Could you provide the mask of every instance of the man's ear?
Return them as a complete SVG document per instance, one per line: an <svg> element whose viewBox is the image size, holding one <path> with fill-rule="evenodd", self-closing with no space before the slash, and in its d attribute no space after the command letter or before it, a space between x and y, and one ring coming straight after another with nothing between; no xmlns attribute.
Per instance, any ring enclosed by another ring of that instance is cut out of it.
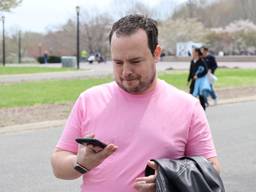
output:
<svg viewBox="0 0 256 192"><path fill-rule="evenodd" d="M161 48L159 44L156 46L156 48L154 52L154 56L155 62L158 62L160 59L161 52Z"/></svg>

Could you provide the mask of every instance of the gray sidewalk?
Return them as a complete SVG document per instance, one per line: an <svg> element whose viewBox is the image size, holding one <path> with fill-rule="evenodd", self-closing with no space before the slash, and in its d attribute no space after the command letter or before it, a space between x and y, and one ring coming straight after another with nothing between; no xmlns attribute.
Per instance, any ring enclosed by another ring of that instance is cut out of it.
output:
<svg viewBox="0 0 256 192"><path fill-rule="evenodd" d="M81 70L77 71L58 72L44 73L27 74L9 75L0 75L0 83L11 83L29 81L51 80L52 79L76 79L83 78L98 77L111 76L113 72L112 65L111 61L110 62L102 63L98 64L98 63L91 64L85 63L81 63ZM157 69L159 72L164 71L168 69L179 70L183 70L188 71L189 67L189 62L159 62L157 65ZM244 63L240 62L219 62L219 67L232 68L255 69L256 69L256 63L252 62L248 62ZM45 65L45 64L41 65L35 64L12 64L11 66L22 66L27 67L31 66L50 67L60 68L62 64L49 64Z"/></svg>

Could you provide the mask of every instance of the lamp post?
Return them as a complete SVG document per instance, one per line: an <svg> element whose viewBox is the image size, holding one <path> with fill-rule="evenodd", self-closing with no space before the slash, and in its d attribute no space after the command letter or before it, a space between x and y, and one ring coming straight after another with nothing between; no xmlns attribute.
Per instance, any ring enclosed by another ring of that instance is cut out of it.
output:
<svg viewBox="0 0 256 192"><path fill-rule="evenodd" d="M20 65L21 61L21 31L19 31L18 34L18 62Z"/></svg>
<svg viewBox="0 0 256 192"><path fill-rule="evenodd" d="M77 69L81 68L80 67L79 65L80 63L80 40L79 42L80 38L80 33L79 29L80 29L79 25L79 21L80 7L78 6L76 6L77 20L77 29L76 44L76 50L77 54L76 52L77 62Z"/></svg>
<svg viewBox="0 0 256 192"><path fill-rule="evenodd" d="M2 16L2 33L3 37L1 38L3 38L2 43L3 41L2 46L2 63L4 67L5 65L5 16Z"/></svg>

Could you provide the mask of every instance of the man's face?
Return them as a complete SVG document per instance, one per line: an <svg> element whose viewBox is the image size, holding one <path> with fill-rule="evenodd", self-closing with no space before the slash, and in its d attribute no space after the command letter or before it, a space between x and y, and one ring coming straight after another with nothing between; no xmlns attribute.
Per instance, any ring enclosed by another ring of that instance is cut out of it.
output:
<svg viewBox="0 0 256 192"><path fill-rule="evenodd" d="M208 53L208 51L202 48L201 50L203 54L204 57L206 57Z"/></svg>
<svg viewBox="0 0 256 192"><path fill-rule="evenodd" d="M152 85L156 78L156 66L157 58L153 56L148 46L148 42L146 32L140 28L138 31L130 35L126 35L116 36L116 33L113 34L111 42L111 50L113 65L115 80L119 86L124 90L129 93L136 94L140 94L152 87Z"/></svg>
<svg viewBox="0 0 256 192"><path fill-rule="evenodd" d="M197 59L198 57L198 53L194 50L196 49L192 49L192 57L193 59Z"/></svg>

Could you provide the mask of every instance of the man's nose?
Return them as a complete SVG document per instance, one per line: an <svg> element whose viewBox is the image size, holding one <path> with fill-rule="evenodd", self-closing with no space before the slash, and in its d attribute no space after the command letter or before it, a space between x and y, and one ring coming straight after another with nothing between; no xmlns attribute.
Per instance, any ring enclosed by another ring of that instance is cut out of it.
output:
<svg viewBox="0 0 256 192"><path fill-rule="evenodd" d="M130 65L126 63L124 63L123 66L122 76L125 77L127 77L131 75L132 74L132 70Z"/></svg>

